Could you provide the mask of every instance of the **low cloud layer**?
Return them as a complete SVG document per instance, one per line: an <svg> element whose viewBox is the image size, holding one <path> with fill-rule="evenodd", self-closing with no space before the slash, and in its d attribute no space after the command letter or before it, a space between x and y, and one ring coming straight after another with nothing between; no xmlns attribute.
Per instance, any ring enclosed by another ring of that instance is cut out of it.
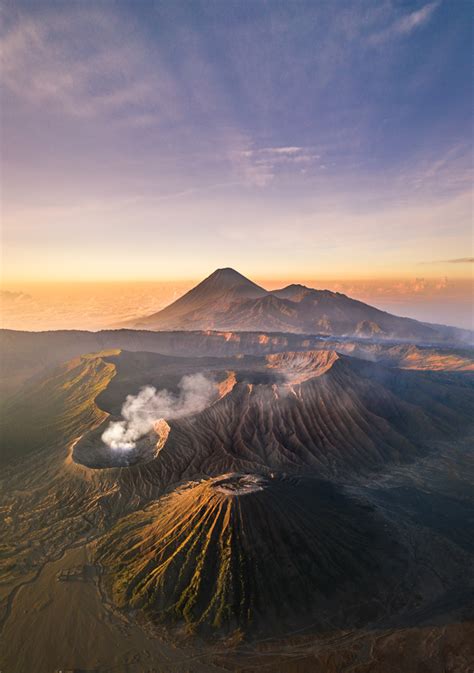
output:
<svg viewBox="0 0 474 673"><path fill-rule="evenodd" d="M464 257L462 258L457 258L441 260L436 260L428 262L421 262L424 264L441 264L445 263L452 264L470 264L474 263L474 257Z"/></svg>
<svg viewBox="0 0 474 673"><path fill-rule="evenodd" d="M155 387L149 386L143 387L137 395L128 395L121 411L123 420L111 422L102 435L103 442L114 450L130 450L135 448L137 441L152 429L154 423L161 418L170 419L201 411L209 404L216 389L216 384L199 372L198 374L184 376L178 384L179 391L177 395L165 389L157 391Z"/></svg>

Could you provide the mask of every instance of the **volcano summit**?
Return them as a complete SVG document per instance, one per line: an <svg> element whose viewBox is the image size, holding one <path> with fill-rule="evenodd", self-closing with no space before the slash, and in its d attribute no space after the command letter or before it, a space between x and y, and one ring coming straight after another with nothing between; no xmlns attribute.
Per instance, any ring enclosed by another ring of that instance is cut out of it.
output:
<svg viewBox="0 0 474 673"><path fill-rule="evenodd" d="M389 527L368 508L355 501L329 482L252 474L229 473L212 479L186 485L120 522L99 544L98 559L106 568L106 581L114 600L120 607L144 611L152 621L186 625L189 631L207 634L248 634L250 627L252 636L283 631L312 620L320 624L355 625L350 605L357 602L357 620L377 615L377 604L390 592L394 578L401 569L402 548L389 533Z"/></svg>
<svg viewBox="0 0 474 673"><path fill-rule="evenodd" d="M201 330L264 331L351 336L363 338L396 339L433 342L473 340L473 334L466 330L424 323L412 319L395 316L340 293L327 290L319 290L293 284L278 290L268 291L254 283L232 268L218 269L179 299L159 312L117 326L139 329L168 330Z"/></svg>

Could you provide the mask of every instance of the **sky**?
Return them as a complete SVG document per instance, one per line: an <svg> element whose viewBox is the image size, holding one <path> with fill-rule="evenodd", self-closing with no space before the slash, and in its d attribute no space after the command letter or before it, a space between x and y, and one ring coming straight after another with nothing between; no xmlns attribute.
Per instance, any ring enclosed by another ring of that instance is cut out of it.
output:
<svg viewBox="0 0 474 673"><path fill-rule="evenodd" d="M8 0L2 4L1 124L2 168L1 227L3 285L8 291L22 283L89 281L164 281L200 279L218 267L231 266L253 278L385 279L472 279L472 8L468 0L337 0L257 0L81 1L59 2Z"/></svg>

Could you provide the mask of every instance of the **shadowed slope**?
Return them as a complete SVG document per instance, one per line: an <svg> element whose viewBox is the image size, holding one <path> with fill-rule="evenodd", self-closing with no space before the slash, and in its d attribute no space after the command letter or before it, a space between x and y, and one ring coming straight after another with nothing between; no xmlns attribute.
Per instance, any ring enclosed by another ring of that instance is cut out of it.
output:
<svg viewBox="0 0 474 673"><path fill-rule="evenodd" d="M8 460L62 442L63 446L83 435L74 450L74 459L89 466L102 467L118 464L116 460L102 459L100 454L102 427L97 426L106 413L118 415L126 395L138 392L141 386L152 385L173 390L184 374L203 372L222 386L217 400L201 413L168 422L171 430L156 459L150 461L144 475L140 469L137 479L164 484L192 478L199 474L216 474L232 470L276 469L301 471L309 467L326 476L349 470L375 469L387 463L412 460L434 440L450 440L472 431L472 410L474 406L473 377L469 374L423 372L395 370L328 351L285 352L261 358L203 359L171 358L149 353L99 354L78 358L37 380L4 404L2 420L3 459ZM144 456L128 456L125 464L152 458L157 452L158 435L151 433ZM94 425L98 430L86 433Z"/></svg>
<svg viewBox="0 0 474 673"><path fill-rule="evenodd" d="M170 421L171 433L160 455L160 465L149 464L151 469L173 474L175 480L201 473L216 474L230 470L272 469L301 472L309 468L318 474L327 477L334 475L378 469L387 464L411 461L429 449L430 442L451 440L472 433L472 411L474 407L473 376L427 373L387 369L374 364L323 351L318 353L283 354L271 361L273 372L278 363L280 373L286 375L287 383L283 385L238 383L229 394L194 417Z"/></svg>
<svg viewBox="0 0 474 673"><path fill-rule="evenodd" d="M384 573L394 569L399 548L388 536L372 512L351 500L330 483L313 480L291 480L233 473L183 487L149 507L122 520L99 544L98 557L107 569L109 587L118 606L144 610L154 621L185 622L191 630L229 632L238 629L244 632L252 626L252 633L281 630L314 617L321 625L327 619L349 621L355 619L350 606L358 597L357 615L366 618L375 610L367 605L383 592L380 581Z"/></svg>
<svg viewBox="0 0 474 673"><path fill-rule="evenodd" d="M211 306L213 311L226 311L233 302L261 297L267 294L265 290L231 268L218 269L196 286L166 308L152 315L127 323L139 326L150 327L156 324L166 325L171 329L187 328L194 329L193 324L208 324L208 316Z"/></svg>

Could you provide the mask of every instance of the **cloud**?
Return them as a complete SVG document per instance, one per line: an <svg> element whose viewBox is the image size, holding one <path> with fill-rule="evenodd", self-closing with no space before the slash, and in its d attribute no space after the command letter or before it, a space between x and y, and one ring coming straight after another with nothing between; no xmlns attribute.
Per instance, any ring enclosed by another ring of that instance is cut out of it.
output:
<svg viewBox="0 0 474 673"><path fill-rule="evenodd" d="M268 153L266 154L275 155L292 156L300 153L305 150L301 147L290 146L288 147L276 147L262 148L259 152L263 154Z"/></svg>
<svg viewBox="0 0 474 673"><path fill-rule="evenodd" d="M472 151L467 143L455 143L441 148L425 148L411 155L410 159L393 174L394 193L397 197L401 194L434 199L451 198L462 194L466 195L467 201L471 202L472 166Z"/></svg>
<svg viewBox="0 0 474 673"><path fill-rule="evenodd" d="M311 152L310 148L307 148L295 146L277 146L273 147L267 147L241 150L240 153L243 157L252 158L256 160L277 161L294 161L302 157L312 159L321 156Z"/></svg>
<svg viewBox="0 0 474 673"><path fill-rule="evenodd" d="M274 146L259 148L249 148L233 151L234 161L245 182L258 187L264 187L268 185L280 174L293 169L299 164L307 165L320 159L320 155L313 152L311 148L296 146Z"/></svg>
<svg viewBox="0 0 474 673"><path fill-rule="evenodd" d="M0 302L8 302L29 301L33 298L28 294L21 291L17 291L1 290L0 293Z"/></svg>
<svg viewBox="0 0 474 673"><path fill-rule="evenodd" d="M394 32L397 32L401 34L406 34L410 33L417 28L428 22L434 12L439 5L439 1L429 3L420 9L402 18L394 24L393 28Z"/></svg>
<svg viewBox="0 0 474 673"><path fill-rule="evenodd" d="M373 34L370 38L369 42L373 44L382 43L397 37L411 34L412 32L425 25L430 19L441 2L436 0L425 5L421 8L411 13L394 20L389 27Z"/></svg>
<svg viewBox="0 0 474 673"><path fill-rule="evenodd" d="M71 116L88 118L100 115L122 121L124 114L138 125L151 122L166 115L164 100L169 114L176 114L178 96L175 85L161 64L155 61L150 68L150 55L140 41L133 38L133 34L118 17L110 12L103 12L89 6L39 15L18 15L3 33L1 40L2 81L7 89L30 104L39 105L54 105Z"/></svg>
<svg viewBox="0 0 474 673"><path fill-rule="evenodd" d="M180 393L176 395L165 389L157 391L153 386L147 386L141 389L137 395L128 395L121 411L123 420L111 422L102 435L103 442L113 450L130 450L136 447L136 442L153 428L154 423L162 418L169 419L176 418L201 411L208 405L216 389L215 383L207 378L202 373L191 375L183 376L178 385Z"/></svg>
<svg viewBox="0 0 474 673"><path fill-rule="evenodd" d="M457 264L469 264L474 263L474 257L465 257L463 258L459 258L440 260L436 260L428 262L423 262L423 264L438 264L442 263Z"/></svg>

